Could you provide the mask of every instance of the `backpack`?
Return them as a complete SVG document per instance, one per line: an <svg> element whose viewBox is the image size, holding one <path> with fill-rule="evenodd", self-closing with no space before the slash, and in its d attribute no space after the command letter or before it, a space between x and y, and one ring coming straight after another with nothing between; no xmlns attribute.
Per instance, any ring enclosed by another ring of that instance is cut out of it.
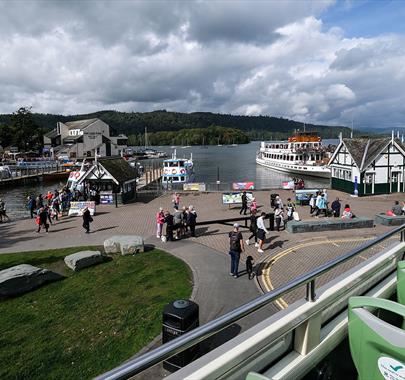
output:
<svg viewBox="0 0 405 380"><path fill-rule="evenodd" d="M240 251L240 245L239 232L232 232L229 234L230 240L230 250L238 252Z"/></svg>

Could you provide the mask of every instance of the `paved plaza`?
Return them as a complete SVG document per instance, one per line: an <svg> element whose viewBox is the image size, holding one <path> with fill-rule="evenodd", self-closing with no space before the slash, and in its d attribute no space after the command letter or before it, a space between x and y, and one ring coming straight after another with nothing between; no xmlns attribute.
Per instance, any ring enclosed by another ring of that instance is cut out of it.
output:
<svg viewBox="0 0 405 380"><path fill-rule="evenodd" d="M148 202L122 205L117 208L113 205L98 205L91 234L84 234L81 217L64 217L49 228L49 233L35 233L35 224L33 220L27 219L0 224L1 237L0 244L0 253L38 250L87 245L101 245L106 238L118 234L137 234L145 237L148 242L180 256L184 261L191 260L189 264L196 277L195 265L199 265L200 277L195 279L200 285L205 281L212 281L201 274L201 265L203 271L211 271L215 265L215 275L226 279L226 281L234 281L231 286L243 289L249 287L249 291L238 299L242 304L261 292L265 292L279 286L297 276L304 273L384 232L388 231L390 227L378 225L373 228L354 230L328 231L316 233L305 233L291 234L285 231L274 231L269 234L264 254L260 255L252 244L246 248L246 253L241 256L241 269L244 269L244 262L247 254L253 256L259 277L254 281L248 281L245 275L236 280L227 277L229 270L228 239L227 234L233 227L220 224L198 226L196 230L197 237L184 239L183 241L163 243L155 237L155 215L160 206L172 212L171 193ZM221 193L190 193L181 195L181 205L194 205L198 215L197 222L239 217L239 208L222 205ZM348 202L356 215L373 218L376 213L386 211L391 208L395 200L402 200L399 194L361 198L355 198L343 193L330 190L328 194L330 203L338 196L343 206ZM253 192L258 202L259 210L270 212L270 191L257 191ZM279 302L277 306L282 307L302 296L302 291L296 291ZM298 206L297 210L302 220L311 219L308 206ZM208 320L227 309L238 306L235 298L230 304L203 319ZM199 256L207 252L205 260L194 265L192 257L197 246ZM278 190L285 204L288 197L294 198L294 192L285 190ZM323 278L322 282L329 280L344 269L343 267L330 275ZM367 256L361 256L346 265L347 267L367 258ZM213 253L221 256L220 262L212 262ZM249 230L242 228L243 236L247 238ZM185 242L189 242L188 253L184 249Z"/></svg>

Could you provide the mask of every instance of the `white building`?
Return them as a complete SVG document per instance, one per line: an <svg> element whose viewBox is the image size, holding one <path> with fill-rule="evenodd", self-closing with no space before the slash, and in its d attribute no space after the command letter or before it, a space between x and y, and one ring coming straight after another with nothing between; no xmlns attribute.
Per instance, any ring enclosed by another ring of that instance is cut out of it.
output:
<svg viewBox="0 0 405 380"><path fill-rule="evenodd" d="M329 165L331 169L331 188L354 194L356 186L359 195L387 194L397 192L404 192L405 150L405 146L400 139L392 137L390 138L368 139L364 138L348 139L342 139L330 160Z"/></svg>
<svg viewBox="0 0 405 380"><path fill-rule="evenodd" d="M64 157L70 159L89 157L95 157L95 154L103 157L121 155L127 146L127 138L125 135L111 136L109 125L104 122L101 119L95 118L93 119L81 120L63 123L58 121L56 129L44 135L44 146L50 150L51 146L58 157Z"/></svg>

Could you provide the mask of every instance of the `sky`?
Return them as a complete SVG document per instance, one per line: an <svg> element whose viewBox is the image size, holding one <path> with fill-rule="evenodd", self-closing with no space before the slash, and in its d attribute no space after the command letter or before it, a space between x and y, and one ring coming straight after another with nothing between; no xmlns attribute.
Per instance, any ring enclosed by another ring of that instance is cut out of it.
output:
<svg viewBox="0 0 405 380"><path fill-rule="evenodd" d="M237 0L103 1L63 1L0 0L0 113L11 113L23 106L32 108L33 112L65 114L78 114L102 110L141 112L163 109L181 112L214 112L243 115L266 115L288 118L308 123L351 126L374 128L405 127L405 0L350 0L241 1Z"/></svg>

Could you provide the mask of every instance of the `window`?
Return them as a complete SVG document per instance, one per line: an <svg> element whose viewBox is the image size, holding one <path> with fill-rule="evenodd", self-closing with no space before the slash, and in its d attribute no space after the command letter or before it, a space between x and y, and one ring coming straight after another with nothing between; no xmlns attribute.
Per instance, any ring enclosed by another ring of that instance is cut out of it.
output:
<svg viewBox="0 0 405 380"><path fill-rule="evenodd" d="M179 177L175 176L177 177L172 177L173 181L179 181Z"/></svg>

